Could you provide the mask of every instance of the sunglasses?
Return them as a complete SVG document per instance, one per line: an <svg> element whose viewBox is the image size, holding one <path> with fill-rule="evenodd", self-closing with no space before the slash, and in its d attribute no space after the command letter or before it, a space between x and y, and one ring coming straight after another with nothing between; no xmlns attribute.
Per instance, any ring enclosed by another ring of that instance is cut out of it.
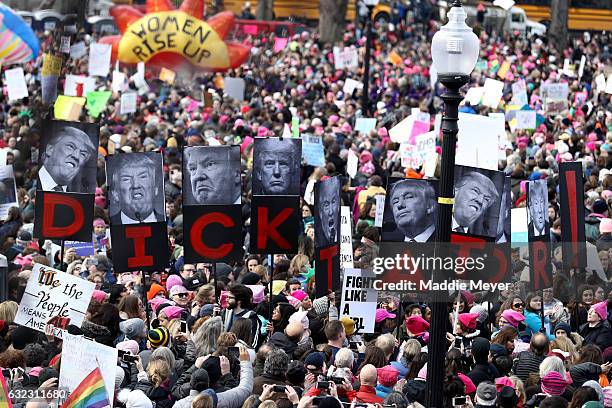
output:
<svg viewBox="0 0 612 408"><path fill-rule="evenodd" d="M177 293L176 296L180 296L178 297L183 298L188 297L188 293Z"/></svg>
<svg viewBox="0 0 612 408"><path fill-rule="evenodd" d="M524 307L524 304L522 303L516 303L512 305L514 306L513 307L517 308Z"/></svg>

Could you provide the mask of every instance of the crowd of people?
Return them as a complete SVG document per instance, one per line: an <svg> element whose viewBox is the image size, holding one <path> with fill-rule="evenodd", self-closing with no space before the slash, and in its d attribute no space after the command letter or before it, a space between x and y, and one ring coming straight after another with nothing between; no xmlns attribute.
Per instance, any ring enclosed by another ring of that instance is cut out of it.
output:
<svg viewBox="0 0 612 408"><path fill-rule="evenodd" d="M114 387L115 407L252 408L371 406L423 407L425 400L431 308L422 298L405 299L401 293L379 294L374 333L361 333L353 319L341 315L339 292L315 299L313 262L315 245L313 184L337 174L342 180L341 204L351 207L354 267L367 268L378 254L381 232L375 225L376 195L385 194L388 177L423 178L424 169L402 167L398 143L392 142L388 130L417 108L434 116L442 110L442 86L431 82L430 39L442 24L408 12L404 19L387 26L375 25L368 104L362 107L360 88L349 94L342 89L348 78L360 80L360 73L334 69L332 46L320 43L316 29L294 35L283 50L274 50L275 34L266 33L242 39L252 47L250 61L228 74L247 81L244 102L225 96L218 74L200 72L190 77L179 72L173 86L162 82L146 71L151 90L139 96L136 114L120 115L118 93L114 93L100 121L93 232L94 256L79 256L73 247L61 252L56 242L38 240L34 233L39 147L49 109L42 104L40 87L42 53L57 49L61 33L41 33L41 58L24 65L30 97L15 102L2 95L0 147L14 170L19 206L11 208L0 226L0 249L8 260L7 297L0 305L0 366L11 390L57 387L62 358L62 341L49 332L43 333L13 323L34 263L53 266L97 285L82 325L67 330L119 350ZM541 86L547 83L569 83L568 109L545 118L534 131L507 129L506 159L499 161L499 169L511 178L512 208L526 206L525 180L545 180L548 187L548 219L552 242L561 240L558 164L569 160L582 162L585 179L586 236L597 248L604 275L585 270L568 272L556 267L553 287L532 294L520 280L526 261L514 257L512 290L495 293L450 293L443 390L443 407L502 407L583 408L612 407L612 286L612 96L597 89L595 78L612 64L608 32L572 36L567 48L559 49L547 38L476 30L481 42L479 67L466 87L482 86L487 77L495 77L494 61L511 63L499 109L465 103L460 110L484 116L510 105L512 83L520 77L526 81L530 107L542 112ZM277 254L271 259L247 252L241 263L216 265L216 280L210 264L184 262L182 147L204 145L240 145L243 234L248 243L254 137L280 136L293 115L299 117L300 132L323 136L326 165L300 167L301 225L298 254ZM144 274L114 269L105 156L162 151L169 268ZM365 44L362 27L347 24L341 45L357 47L362 62ZM87 57L65 60L61 75L87 73ZM578 65L583 55L587 58L581 78L560 73L565 58ZM355 130L356 117L377 117L377 127L367 134ZM31 408L55 406L55 400L15 400L13 405ZM358 172L352 179L346 174L349 150L358 156ZM97 87L110 89L111 77L99 79ZM391 51L404 59L399 65L388 60ZM89 44L96 38L80 32L77 36ZM84 110L80 121L93 122ZM202 91L213 91L211 104ZM574 97L586 90L587 100ZM128 74L134 68L120 66Z"/></svg>

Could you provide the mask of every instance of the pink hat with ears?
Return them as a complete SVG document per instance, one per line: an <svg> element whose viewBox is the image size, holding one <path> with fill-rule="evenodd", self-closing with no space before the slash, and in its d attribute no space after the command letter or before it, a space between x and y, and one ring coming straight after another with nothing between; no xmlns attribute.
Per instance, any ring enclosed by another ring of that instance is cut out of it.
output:
<svg viewBox="0 0 612 408"><path fill-rule="evenodd" d="M292 296L286 296L288 303L295 308L297 308L299 307L301 302L299 300Z"/></svg>
<svg viewBox="0 0 612 408"><path fill-rule="evenodd" d="M596 142L598 139L596 134L594 133L590 133L588 136L588 141L592 142Z"/></svg>
<svg viewBox="0 0 612 408"><path fill-rule="evenodd" d="M595 152L597 147L597 144L594 142L591 141L586 143L586 147L592 152Z"/></svg>
<svg viewBox="0 0 612 408"><path fill-rule="evenodd" d="M149 301L149 303L151 306L152 310L156 313L157 313L157 309L161 304L166 303L170 303L172 302L163 297L155 297Z"/></svg>
<svg viewBox="0 0 612 408"><path fill-rule="evenodd" d="M332 124L336 124L339 120L339 116L334 114L329 117L329 123Z"/></svg>
<svg viewBox="0 0 612 408"><path fill-rule="evenodd" d="M383 137L388 136L388 130L384 127L382 127L378 129L378 136Z"/></svg>
<svg viewBox="0 0 612 408"><path fill-rule="evenodd" d="M219 123L223 125L224 124L228 122L230 118L228 115L221 115L219 118Z"/></svg>
<svg viewBox="0 0 612 408"><path fill-rule="evenodd" d="M602 198L606 200L610 198L612 195L612 191L608 190L603 190L601 194Z"/></svg>
<svg viewBox="0 0 612 408"><path fill-rule="evenodd" d="M608 315L607 308L608 301L602 301L591 306L598 315L604 322L606 320Z"/></svg>
<svg viewBox="0 0 612 408"><path fill-rule="evenodd" d="M183 281L181 277L177 275L174 274L169 276L168 277L166 281L166 290L169 291L175 286L179 285L183 285Z"/></svg>
<svg viewBox="0 0 612 408"><path fill-rule="evenodd" d="M163 308L162 312L167 316L168 320L171 320L176 319L181 317L182 312L184 309L178 306L169 306L164 308Z"/></svg>

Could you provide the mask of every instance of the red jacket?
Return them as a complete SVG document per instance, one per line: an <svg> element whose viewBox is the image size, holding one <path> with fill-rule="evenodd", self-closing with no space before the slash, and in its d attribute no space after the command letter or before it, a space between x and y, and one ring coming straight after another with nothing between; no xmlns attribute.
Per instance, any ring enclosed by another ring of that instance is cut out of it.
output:
<svg viewBox="0 0 612 408"><path fill-rule="evenodd" d="M370 386L365 385L361 385L358 391L354 395L358 402L363 403L381 403L385 400L377 395L375 388Z"/></svg>

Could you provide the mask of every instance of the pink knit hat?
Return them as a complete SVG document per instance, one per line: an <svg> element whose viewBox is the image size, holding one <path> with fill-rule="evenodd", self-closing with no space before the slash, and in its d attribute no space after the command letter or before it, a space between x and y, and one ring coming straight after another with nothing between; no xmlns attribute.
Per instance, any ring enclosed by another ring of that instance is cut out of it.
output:
<svg viewBox="0 0 612 408"><path fill-rule="evenodd" d="M602 218L600 221L599 229L601 234L606 233L612 233L612 219L608 218Z"/></svg>
<svg viewBox="0 0 612 408"><path fill-rule="evenodd" d="M300 301L296 298L292 296L288 295L289 296L286 296L288 303L295 308L298 308L300 305Z"/></svg>
<svg viewBox="0 0 612 408"><path fill-rule="evenodd" d="M104 292L100 290L94 290L92 297L94 300L100 303L102 303L106 300L107 294Z"/></svg>
<svg viewBox="0 0 612 408"><path fill-rule="evenodd" d="M607 318L608 313L607 310L607 306L608 302L606 301L602 301L591 306L594 310L600 317L604 322Z"/></svg>
<svg viewBox="0 0 612 408"><path fill-rule="evenodd" d="M544 376L541 381L541 388L543 392L552 396L558 396L563 394L568 384L564 378L559 373L555 371L551 371Z"/></svg>
<svg viewBox="0 0 612 408"><path fill-rule="evenodd" d="M244 285L246 286L252 290L253 294L252 302L255 304L259 304L263 301L265 296L264 295L265 287L262 285Z"/></svg>
<svg viewBox="0 0 612 408"><path fill-rule="evenodd" d="M344 123L341 127L340 129L342 133L348 133L352 132L352 128L350 124L348 123Z"/></svg>
<svg viewBox="0 0 612 408"><path fill-rule="evenodd" d="M162 312L167 316L168 320L171 320L176 319L181 317L181 314L183 310L183 308L176 306L170 306L163 308Z"/></svg>
<svg viewBox="0 0 612 408"><path fill-rule="evenodd" d="M181 277L173 274L173 275L168 276L167 280L166 281L166 287L167 291L169 291L175 286L179 285L183 285L183 282Z"/></svg>
<svg viewBox="0 0 612 408"><path fill-rule="evenodd" d="M118 350L130 352L133 355L138 355L140 350L139 349L139 345L137 341L133 340L127 340L117 343L116 347Z"/></svg>
<svg viewBox="0 0 612 408"><path fill-rule="evenodd" d="M463 313L458 315L458 319L461 324L469 329L475 329L477 324L477 318L481 315L478 313Z"/></svg>
<svg viewBox="0 0 612 408"><path fill-rule="evenodd" d="M501 317L502 317L511 325L516 328L520 322L525 320L525 316L521 313L513 310L512 309L508 309L503 312L502 311Z"/></svg>

